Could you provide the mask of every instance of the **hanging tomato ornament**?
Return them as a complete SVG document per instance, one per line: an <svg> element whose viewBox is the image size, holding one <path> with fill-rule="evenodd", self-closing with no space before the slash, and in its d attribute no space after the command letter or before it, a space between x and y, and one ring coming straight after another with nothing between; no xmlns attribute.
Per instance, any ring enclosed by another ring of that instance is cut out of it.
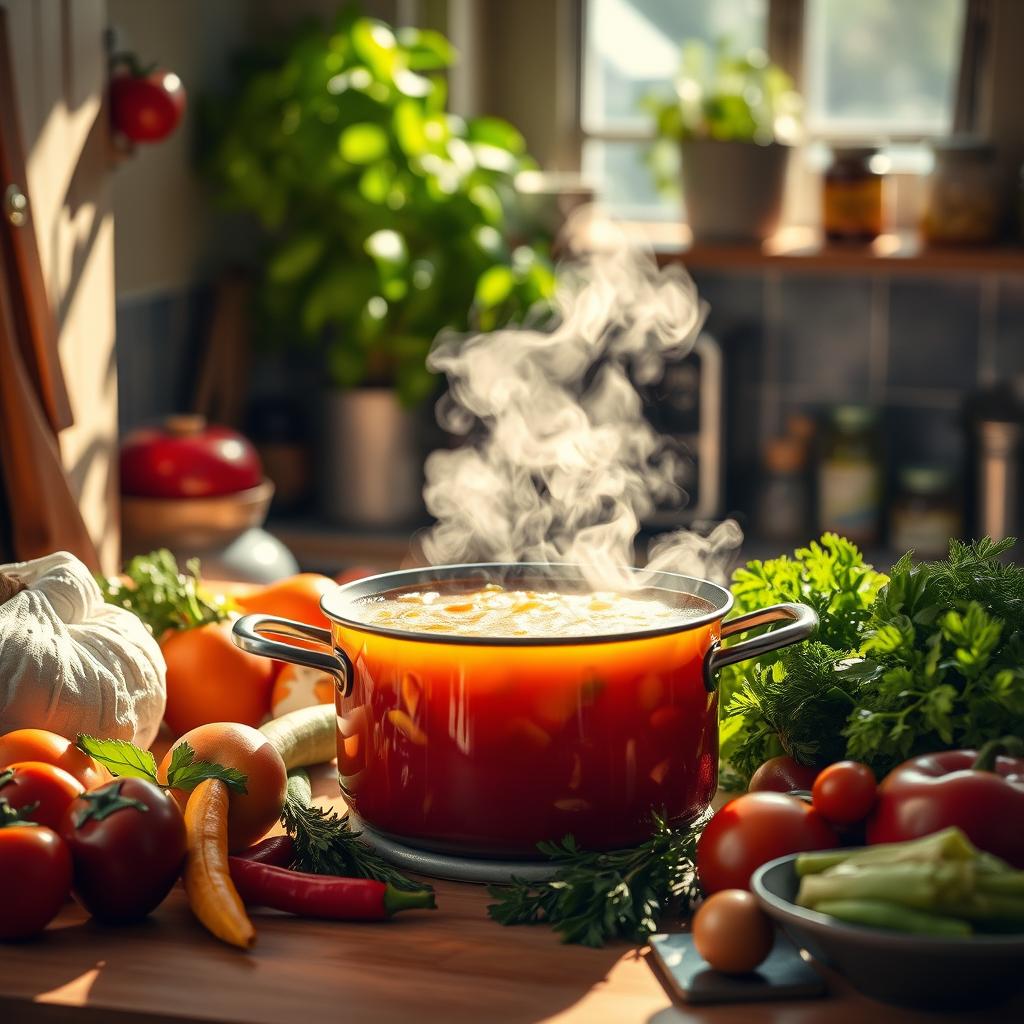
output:
<svg viewBox="0 0 1024 1024"><path fill-rule="evenodd" d="M181 119L186 105L186 92L180 77L172 71L155 67L141 68L134 55L119 55L112 63L114 69L110 84L111 117L114 129L132 142L149 143L161 141L174 131Z"/></svg>

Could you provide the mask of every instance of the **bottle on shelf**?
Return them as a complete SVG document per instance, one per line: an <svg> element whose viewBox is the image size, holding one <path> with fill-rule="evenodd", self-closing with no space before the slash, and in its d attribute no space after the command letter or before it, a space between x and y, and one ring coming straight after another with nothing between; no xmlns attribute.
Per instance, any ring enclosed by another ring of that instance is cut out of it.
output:
<svg viewBox="0 0 1024 1024"><path fill-rule="evenodd" d="M821 446L817 477L817 506L818 528L820 532L833 531L862 546L876 545L880 539L882 488L881 442L876 411L868 407L855 405L843 405L831 410Z"/></svg>

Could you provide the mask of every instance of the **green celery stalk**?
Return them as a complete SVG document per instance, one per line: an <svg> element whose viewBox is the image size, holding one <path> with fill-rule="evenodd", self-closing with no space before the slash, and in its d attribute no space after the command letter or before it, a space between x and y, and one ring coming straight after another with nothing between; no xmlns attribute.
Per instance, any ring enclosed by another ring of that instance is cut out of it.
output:
<svg viewBox="0 0 1024 1024"><path fill-rule="evenodd" d="M879 900L923 910L933 909L940 901L953 901L969 897L973 891L973 871L969 863L900 863L857 866L847 861L822 874L808 876L802 879L797 901L800 905L815 908L824 901L839 900Z"/></svg>
<svg viewBox="0 0 1024 1024"><path fill-rule="evenodd" d="M817 911L851 923L907 933L954 937L972 935L972 928L967 922L953 918L910 909L879 900L850 900L827 900L816 907Z"/></svg>
<svg viewBox="0 0 1024 1024"><path fill-rule="evenodd" d="M896 864L910 862L936 863L950 861L965 862L979 858L979 852L959 828L952 827L916 840L843 850L804 853L799 855L796 862L797 875L801 877L821 873L840 864L854 866ZM990 859L997 864L1001 863L995 858Z"/></svg>

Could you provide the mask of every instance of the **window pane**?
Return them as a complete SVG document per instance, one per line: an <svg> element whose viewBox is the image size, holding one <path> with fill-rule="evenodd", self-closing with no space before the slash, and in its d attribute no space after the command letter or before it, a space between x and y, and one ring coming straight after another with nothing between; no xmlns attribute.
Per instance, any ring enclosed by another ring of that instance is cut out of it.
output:
<svg viewBox="0 0 1024 1024"><path fill-rule="evenodd" d="M964 0L808 0L805 56L808 127L813 131L858 134L892 132L936 134L950 131L964 15Z"/></svg>
<svg viewBox="0 0 1024 1024"><path fill-rule="evenodd" d="M635 142L613 142L589 138L583 145L582 164L584 176L596 185L603 204L613 215L627 219L646 220L680 219L680 199L667 199L656 191L652 175L644 159L649 143L645 141Z"/></svg>
<svg viewBox="0 0 1024 1024"><path fill-rule="evenodd" d="M688 39L697 38L712 42L725 37L739 50L765 46L767 0L587 0L585 10L585 35L582 92L582 123L586 133L614 129L647 129L648 122L638 105L642 97L654 90L668 90L678 69L681 44Z"/></svg>

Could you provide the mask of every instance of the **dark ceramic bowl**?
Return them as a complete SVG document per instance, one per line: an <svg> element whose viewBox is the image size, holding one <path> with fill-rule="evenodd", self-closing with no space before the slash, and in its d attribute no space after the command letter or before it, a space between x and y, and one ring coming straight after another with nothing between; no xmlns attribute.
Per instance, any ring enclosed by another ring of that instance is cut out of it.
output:
<svg viewBox="0 0 1024 1024"><path fill-rule="evenodd" d="M766 863L754 873L750 886L764 910L803 948L820 961L840 971L854 987L867 995L893 1004L932 1009L962 1009L993 1005L1006 999L1024 987L1024 935L977 935L965 938L945 938L907 934L850 924L794 904L799 884L795 868L795 854Z"/></svg>

